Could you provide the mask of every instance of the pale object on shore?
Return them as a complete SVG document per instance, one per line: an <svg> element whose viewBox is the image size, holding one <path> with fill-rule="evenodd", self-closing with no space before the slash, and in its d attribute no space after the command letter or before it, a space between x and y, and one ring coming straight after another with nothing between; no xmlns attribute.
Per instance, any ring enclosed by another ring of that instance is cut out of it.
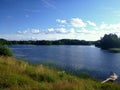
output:
<svg viewBox="0 0 120 90"><path fill-rule="evenodd" d="M106 82L112 80L110 81L115 81L118 77L119 76L115 73L112 74L114 75L110 75L110 77L105 80L101 82L102 84Z"/></svg>

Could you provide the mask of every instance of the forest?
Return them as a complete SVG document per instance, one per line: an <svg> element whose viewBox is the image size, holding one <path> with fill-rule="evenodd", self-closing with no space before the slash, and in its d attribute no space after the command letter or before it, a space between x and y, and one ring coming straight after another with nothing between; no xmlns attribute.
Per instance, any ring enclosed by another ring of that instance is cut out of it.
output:
<svg viewBox="0 0 120 90"><path fill-rule="evenodd" d="M9 41L4 39L0 39L0 42L3 46L4 44L11 45L22 44L26 44L39 45L90 45L94 43L91 41L80 40L72 39L68 39L54 40L55 41L51 40L53 41L47 40L37 40L35 41L31 40L27 40L13 41Z"/></svg>

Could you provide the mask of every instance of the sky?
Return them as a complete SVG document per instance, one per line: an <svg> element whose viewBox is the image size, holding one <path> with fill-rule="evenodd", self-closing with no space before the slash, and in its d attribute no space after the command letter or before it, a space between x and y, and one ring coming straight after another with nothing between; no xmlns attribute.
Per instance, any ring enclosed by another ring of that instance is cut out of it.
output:
<svg viewBox="0 0 120 90"><path fill-rule="evenodd" d="M3 38L9 40L49 40L70 39L74 39L85 40L94 41L98 40L106 34L112 33L116 34L120 37L120 0L0 0L0 38Z"/></svg>

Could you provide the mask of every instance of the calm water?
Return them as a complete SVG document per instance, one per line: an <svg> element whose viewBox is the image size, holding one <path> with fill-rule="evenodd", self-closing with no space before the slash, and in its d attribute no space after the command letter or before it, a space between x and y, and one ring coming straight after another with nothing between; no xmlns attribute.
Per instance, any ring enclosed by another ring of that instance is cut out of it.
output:
<svg viewBox="0 0 120 90"><path fill-rule="evenodd" d="M88 73L92 76L96 77L100 79L104 79L109 75L111 71L116 72L119 76L120 74L120 53L111 53L107 51L99 49L99 48L92 46L66 46L62 45L58 46L45 46L27 45L16 45L14 46L10 46L11 49L15 57L26 60L33 63L50 62L57 63L59 66L64 67L71 68L72 71L76 71L78 73L80 71L84 71Z"/></svg>

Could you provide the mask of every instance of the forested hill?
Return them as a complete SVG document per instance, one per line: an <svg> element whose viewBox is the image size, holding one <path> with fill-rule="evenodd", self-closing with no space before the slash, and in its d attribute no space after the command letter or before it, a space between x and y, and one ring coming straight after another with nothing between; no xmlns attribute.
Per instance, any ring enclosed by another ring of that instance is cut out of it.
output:
<svg viewBox="0 0 120 90"><path fill-rule="evenodd" d="M30 40L26 41L28 40L24 41L25 40L21 41L8 41L4 39L0 39L0 44L14 45L19 44L26 44L39 45L90 45L94 43L91 41L80 40L72 39L64 39L51 41L49 40L35 40L37 41Z"/></svg>

